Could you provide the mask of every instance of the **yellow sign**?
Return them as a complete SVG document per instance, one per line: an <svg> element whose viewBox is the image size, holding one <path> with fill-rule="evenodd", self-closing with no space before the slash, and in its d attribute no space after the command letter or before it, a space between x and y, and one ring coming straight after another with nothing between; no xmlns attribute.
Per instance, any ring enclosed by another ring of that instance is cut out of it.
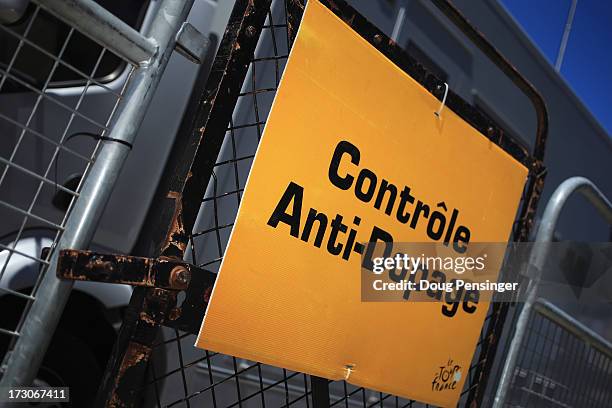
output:
<svg viewBox="0 0 612 408"><path fill-rule="evenodd" d="M395 242L436 242L457 245L457 251L473 242L507 242L527 175L527 169L447 108L439 119L435 114L439 101L316 0L310 0L307 7L259 146L239 213L196 346L335 380L347 378L349 383L442 406L456 405L489 304L485 302L444 314L438 302L361 302L360 278L363 243L391 239Z"/></svg>

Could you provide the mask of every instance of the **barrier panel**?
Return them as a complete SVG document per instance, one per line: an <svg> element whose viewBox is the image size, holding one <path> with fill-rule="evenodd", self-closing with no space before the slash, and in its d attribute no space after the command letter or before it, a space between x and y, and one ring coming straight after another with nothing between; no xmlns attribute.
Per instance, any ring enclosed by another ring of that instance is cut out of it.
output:
<svg viewBox="0 0 612 408"><path fill-rule="evenodd" d="M550 256L555 229L568 199L576 194L582 195L599 213L605 222L612 225L612 205L607 197L589 180L583 177L574 177L564 181L555 191L547 204L537 231L534 248L525 267L538 272L530 277L526 291L526 299L519 312L510 340L494 401L495 407L514 406L585 406L600 407L609 406L612 396L609 385L612 371L612 344L545 299L539 298L538 290L542 284L544 266ZM588 271L584 267L570 271L572 275L583 275Z"/></svg>
<svg viewBox="0 0 612 408"><path fill-rule="evenodd" d="M0 24L2 32L2 61L0 65L1 121L3 133L0 151L0 215L3 231L13 231L0 242L0 291L3 313L1 351L5 351L0 388L32 385L71 291L73 282L59 280L56 275L59 251L66 248L79 249L88 247L163 72L176 45L182 45L179 50L196 61L207 44L201 41L193 48L187 40L197 38L193 32L184 35L185 21L194 1L163 0L158 3L144 34L132 27L140 24L145 10L137 7L132 17L127 8L121 13L126 22L91 0L60 1L41 0L32 2L14 2L4 5L15 12L15 20ZM26 279L35 283L13 289L9 272L32 260ZM14 314L22 311L21 319Z"/></svg>

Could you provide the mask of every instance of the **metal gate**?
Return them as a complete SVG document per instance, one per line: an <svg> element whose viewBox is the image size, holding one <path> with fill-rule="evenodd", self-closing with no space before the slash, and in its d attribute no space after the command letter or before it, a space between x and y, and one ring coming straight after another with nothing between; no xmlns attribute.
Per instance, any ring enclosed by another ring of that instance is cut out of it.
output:
<svg viewBox="0 0 612 408"><path fill-rule="evenodd" d="M539 272L531 278L527 288L525 302L519 312L509 343L494 401L496 407L569 407L573 406L608 407L612 402L612 392L610 385L612 370L612 344L549 301L539 296L538 291L546 261L550 256L554 233L562 211L571 196L578 193L586 198L608 224L612 226L612 203L591 181L583 177L574 177L564 181L555 191L547 204L538 229L535 241L537 245L531 251L527 267ZM572 270L573 274L582 275L584 270Z"/></svg>
<svg viewBox="0 0 612 408"><path fill-rule="evenodd" d="M33 2L21 2L24 10L17 10L19 2L7 3L15 8L16 20L2 23L2 62L0 66L0 88L4 104L0 117L3 132L0 159L0 216L4 227L14 228L15 233L0 245L0 288L3 304L3 325L0 329L2 355L8 349L3 361L0 387L6 388L32 384L72 288L72 281L59 281L55 275L60 248L86 248L90 243L103 210L131 148L138 129L168 61L175 47L189 58L197 62L206 49L207 41L185 21L194 0L160 0L153 10L145 35L92 0L41 0ZM3 277L11 260L16 263L23 259L36 262L33 287L14 291ZM31 227L49 230L48 248L38 239L32 254L23 249ZM12 111L5 101L13 98L24 102ZM20 320L5 317L17 309L22 312ZM112 100L111 104L99 102L101 93ZM73 93L67 96L60 88L70 86ZM43 129L43 118L54 125ZM149 3L144 1L141 6L147 9ZM70 170L72 177L63 181Z"/></svg>
<svg viewBox="0 0 612 408"><path fill-rule="evenodd" d="M247 176L305 6L305 0L237 0L210 75L198 79L154 201L148 213L144 228L132 256L113 256L80 251L63 251L58 274L65 278L132 284L136 287L98 396L98 406L134 406L140 404L145 391L152 390L153 400L145 403L161 407L180 406L347 406L417 406L417 402L307 375L194 348L194 343L235 218ZM444 0L435 0L434 4L524 92L534 105L538 121L535 146L532 153L494 122L449 90L446 105L529 169L529 176L513 231L514 240L523 240L527 237L543 184L544 168L542 163L547 129L547 115L543 100L535 90L454 7ZM320 0L337 16L440 100L444 97L445 84L342 0ZM507 305L494 304L488 313L462 396L462 404L481 401L507 310ZM168 356L166 367L158 366L154 356Z"/></svg>

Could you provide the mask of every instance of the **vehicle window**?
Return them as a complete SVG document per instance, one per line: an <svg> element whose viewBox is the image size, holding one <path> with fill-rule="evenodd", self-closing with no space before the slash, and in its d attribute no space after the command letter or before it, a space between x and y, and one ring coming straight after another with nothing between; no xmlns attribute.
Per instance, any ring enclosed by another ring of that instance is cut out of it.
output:
<svg viewBox="0 0 612 408"><path fill-rule="evenodd" d="M31 3L21 19L11 24L0 24L0 77L8 76L0 92L20 92L29 90L27 85L42 89L49 77L58 56L64 63L57 66L47 87L63 87L84 85L85 79L77 70L102 82L108 82L119 76L126 63L107 50L100 59L101 47L85 36L75 31L71 32L71 28L50 14ZM135 0L97 0L99 4L134 28L140 29L149 1ZM19 49L21 39L25 39ZM7 75L8 66L12 64Z"/></svg>

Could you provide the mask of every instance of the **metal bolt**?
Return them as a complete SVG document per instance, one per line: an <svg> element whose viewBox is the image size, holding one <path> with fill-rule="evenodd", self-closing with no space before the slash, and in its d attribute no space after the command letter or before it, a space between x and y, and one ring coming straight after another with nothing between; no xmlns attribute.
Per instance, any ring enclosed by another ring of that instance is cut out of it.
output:
<svg viewBox="0 0 612 408"><path fill-rule="evenodd" d="M189 270L185 267L181 265L176 265L172 270L170 274L170 284L172 288L177 289L185 289L188 287L190 280L190 274Z"/></svg>
<svg viewBox="0 0 612 408"><path fill-rule="evenodd" d="M382 36L380 34L376 34L373 38L373 39L376 44L380 44L382 41Z"/></svg>

